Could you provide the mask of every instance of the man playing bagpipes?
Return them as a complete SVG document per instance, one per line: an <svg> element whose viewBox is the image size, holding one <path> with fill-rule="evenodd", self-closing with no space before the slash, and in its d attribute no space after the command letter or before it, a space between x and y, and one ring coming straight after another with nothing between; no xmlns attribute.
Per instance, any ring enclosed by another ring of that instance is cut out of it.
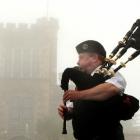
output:
<svg viewBox="0 0 140 140"><path fill-rule="evenodd" d="M96 116L96 119L94 118L95 114L92 119L89 113L91 113L93 116L94 110L94 109L87 113L88 109L83 112L82 112L80 117L82 117L77 121L81 121L81 122L74 122L75 124L73 124L74 128L76 131L74 129L74 133L75 137L79 140L83 139L84 140L88 140L93 139L100 136L100 134L96 134L97 128L98 130L99 125L102 125L99 127L105 128L101 134L101 137L105 138L104 134L105 135L112 135L114 132L114 136L116 139L117 135L123 139L122 125L117 121L111 122L105 122L106 124L99 124L100 122L101 123L104 116ZM116 74L114 77L106 81L106 82L95 87L87 90L83 90L79 91L75 90L68 90L64 95L64 100L70 100L68 99L75 100L95 100L102 101L107 99L115 95L120 93L120 91L124 91L125 87L126 87L126 83L124 79L120 74ZM89 41L82 42L82 43L77 46L77 49L79 56L78 64L81 69L87 73L93 75L95 69L99 67L103 62L105 57L106 57L106 53L102 45L96 41L89 40ZM62 105L59 109L61 114L59 115L63 116L63 109L66 108ZM79 106L79 110L83 110L83 108ZM98 122L97 122L97 117L98 117L102 120L98 120ZM86 117L86 113L87 115L89 118ZM77 125L77 123L79 123L79 125ZM107 129L107 127L111 127ZM91 118L90 119L90 120L87 119ZM92 125L92 126L89 125L93 124ZM97 125L96 122L98 123Z"/></svg>
<svg viewBox="0 0 140 140"><path fill-rule="evenodd" d="M74 137L79 140L124 140L123 130L119 120L123 119L127 119L124 113L122 116L123 109L121 110L123 92L124 92L126 85L125 79L123 77L118 71L122 66L119 66L113 75L113 76L107 75L103 77L101 71L97 70L104 66L106 56L106 52L103 46L99 42L92 40L88 40L83 42L76 46L79 57L78 63L79 67L77 68L69 68L65 70L62 76L61 86L65 93L63 97L64 102L71 100L71 104L67 105L67 107L63 104L59 106L58 111L60 116L65 119L72 119L73 128L74 132ZM69 77L76 85L77 90L68 90L68 83ZM132 55L130 60L138 55L139 51ZM126 51L127 50L122 50L121 55ZM110 67L110 63L106 66ZM135 113L138 109L136 107ZM97 74L94 72L99 71ZM104 74L106 72L104 68ZM132 42L129 43L132 45ZM125 106L122 107L125 108ZM128 115L127 116L129 119ZM116 50L115 51L116 54Z"/></svg>

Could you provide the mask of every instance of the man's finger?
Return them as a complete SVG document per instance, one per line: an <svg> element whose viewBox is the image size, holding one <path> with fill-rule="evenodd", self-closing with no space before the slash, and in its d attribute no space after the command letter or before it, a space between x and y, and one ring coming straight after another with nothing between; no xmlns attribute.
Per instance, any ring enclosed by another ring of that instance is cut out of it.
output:
<svg viewBox="0 0 140 140"><path fill-rule="evenodd" d="M69 100L69 96L71 96L69 94L65 94L63 97L64 102L65 101Z"/></svg>
<svg viewBox="0 0 140 140"><path fill-rule="evenodd" d="M60 105L58 108L58 113L63 120L64 117L64 113L67 109L67 107L63 105Z"/></svg>

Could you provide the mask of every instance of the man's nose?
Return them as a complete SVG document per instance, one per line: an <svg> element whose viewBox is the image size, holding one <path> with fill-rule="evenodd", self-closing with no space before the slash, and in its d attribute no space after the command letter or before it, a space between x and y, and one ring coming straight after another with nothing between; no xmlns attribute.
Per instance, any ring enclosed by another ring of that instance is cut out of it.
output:
<svg viewBox="0 0 140 140"><path fill-rule="evenodd" d="M80 64L78 59L77 65L79 66Z"/></svg>

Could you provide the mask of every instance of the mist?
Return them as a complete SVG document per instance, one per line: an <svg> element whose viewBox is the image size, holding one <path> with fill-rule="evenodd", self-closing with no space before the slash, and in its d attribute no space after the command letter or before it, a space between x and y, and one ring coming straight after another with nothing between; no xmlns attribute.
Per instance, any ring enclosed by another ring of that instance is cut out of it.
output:
<svg viewBox="0 0 140 140"><path fill-rule="evenodd" d="M60 87L60 81L63 70L67 67L75 66L77 62L77 54L75 48L76 45L82 41L92 39L101 42L106 48L108 55L123 38L126 33L131 27L134 22L140 17L139 2L138 0L122 1L115 1L109 0L104 2L100 0L67 1L65 0L18 0L0 0L0 98L0 140L74 140L71 121L67 122L68 135L61 135L63 122L57 112L58 106L62 101L63 92ZM120 71L124 76L127 82L126 93L134 95L140 100L139 87L140 72L139 61L139 57L132 62L130 62L126 68ZM138 111L132 120L122 122L124 129L126 140L138 140L140 137L140 112ZM131 49L126 57L123 58L122 62L129 56L133 49Z"/></svg>

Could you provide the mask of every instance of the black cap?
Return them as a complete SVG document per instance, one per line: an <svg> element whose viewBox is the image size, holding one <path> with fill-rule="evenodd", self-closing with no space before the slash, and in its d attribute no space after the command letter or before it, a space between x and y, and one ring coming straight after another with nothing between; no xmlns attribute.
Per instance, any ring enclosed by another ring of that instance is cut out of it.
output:
<svg viewBox="0 0 140 140"><path fill-rule="evenodd" d="M99 54L100 55L104 57L106 57L106 52L103 46L101 46L103 45L98 42L93 40L88 40L86 41L85 41L81 43L76 46L76 49L78 53L82 53L86 52Z"/></svg>

